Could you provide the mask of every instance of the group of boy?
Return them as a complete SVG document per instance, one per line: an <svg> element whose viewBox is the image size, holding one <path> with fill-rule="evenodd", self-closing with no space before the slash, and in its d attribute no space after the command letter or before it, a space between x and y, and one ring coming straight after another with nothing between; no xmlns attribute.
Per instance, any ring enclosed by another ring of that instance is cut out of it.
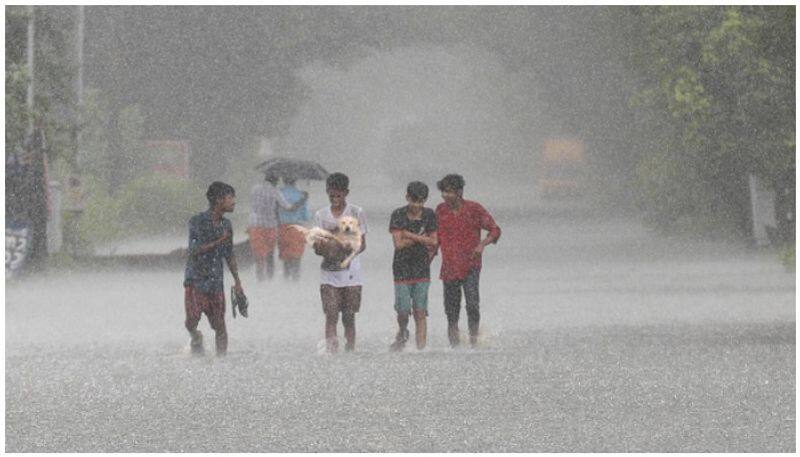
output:
<svg viewBox="0 0 800 457"><path fill-rule="evenodd" d="M477 346L480 320L479 299L479 282L482 254L485 247L498 241L501 231L488 211L479 203L463 198L464 180L461 175L451 174L436 183L444 201L435 210L425 207L428 196L428 186L418 180L409 184L406 191L406 205L393 211L388 226L394 243L393 272L398 331L390 350L401 351L410 337L408 325L412 315L416 325L415 340L417 349L425 349L427 337L428 292L431 279L430 265L439 250L442 254L440 277L444 287L444 307L448 323L448 339L452 348L460 345L459 322L462 290L465 299L470 345ZM193 352L202 352L202 337L197 328L201 313L205 313L216 334L216 348L219 355L225 354L227 347L227 335L224 322L225 306L222 279L223 260L227 262L235 282L234 292L243 294L234 255L231 222L222 216L235 208L235 190L225 183L213 182L207 191L209 210L193 217L189 224L189 250L184 283L185 293L186 327L191 337L190 346ZM333 353L338 351L337 327L340 315L344 326L345 351L353 351L356 340L355 315L360 310L363 281L363 272L358 254L345 268L339 262L350 253L334 239L314 243L314 252L322 258L320 273L320 296L325 318L326 351ZM357 220L361 234L360 253L366 249L367 220L364 210L347 202L350 180L344 173L333 173L326 179L326 191L330 204L317 211L314 217L314 226L333 232L337 229L339 219L347 215ZM293 204L284 200L286 210L292 210ZM489 233L481 240L482 231Z"/></svg>

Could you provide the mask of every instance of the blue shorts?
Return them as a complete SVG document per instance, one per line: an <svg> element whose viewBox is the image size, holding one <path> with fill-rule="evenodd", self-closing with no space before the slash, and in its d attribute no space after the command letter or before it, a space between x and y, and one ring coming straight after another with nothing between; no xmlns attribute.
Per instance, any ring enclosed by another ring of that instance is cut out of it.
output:
<svg viewBox="0 0 800 457"><path fill-rule="evenodd" d="M416 310L424 310L426 315L428 314L428 291L430 282L428 281L409 284L395 284L394 288L395 292L395 305L394 307L397 312L411 312L412 308Z"/></svg>

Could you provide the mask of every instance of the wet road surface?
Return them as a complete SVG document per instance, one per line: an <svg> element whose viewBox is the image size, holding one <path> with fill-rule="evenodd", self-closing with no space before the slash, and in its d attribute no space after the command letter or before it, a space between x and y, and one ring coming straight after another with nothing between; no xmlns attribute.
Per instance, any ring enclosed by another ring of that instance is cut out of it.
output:
<svg viewBox="0 0 800 457"><path fill-rule="evenodd" d="M505 232L499 245L487 247L481 281L482 332L479 350L447 348L441 282L434 281L430 291L429 346L425 351L387 352L395 331L387 212L370 219L363 305L358 318L357 352L332 356L320 354L323 325L314 257L306 255L302 281L255 283L252 270L241 274L252 305L250 319L228 319L230 354L221 360L213 356L213 332L201 321L207 355L191 357L183 321L181 272L96 272L54 273L6 286L6 451L137 452L362 452L494 452L638 452L787 452L795 450L795 278L784 272L774 253L753 251L720 243L692 243L656 238L632 220L566 215L495 215Z"/></svg>

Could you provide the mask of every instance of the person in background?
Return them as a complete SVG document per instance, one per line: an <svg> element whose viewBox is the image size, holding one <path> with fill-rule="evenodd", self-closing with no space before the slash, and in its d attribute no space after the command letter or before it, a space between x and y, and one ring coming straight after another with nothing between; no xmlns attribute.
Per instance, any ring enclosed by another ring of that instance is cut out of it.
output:
<svg viewBox="0 0 800 457"><path fill-rule="evenodd" d="M290 226L294 224L305 225L309 220L309 213L306 201L306 195L295 187L296 177L286 175L283 179L284 185L280 191L286 201L292 204L302 201L302 205L294 211L290 211L282 209L279 210L279 220L280 224L278 238L279 257L284 263L284 278L298 280L300 273L300 265L305 246L305 237L301 232Z"/></svg>
<svg viewBox="0 0 800 457"><path fill-rule="evenodd" d="M424 206L428 196L428 186L421 182L416 181L408 184L405 198L408 204L393 211L390 218L389 230L392 235L395 249L392 266L394 280L395 302L394 306L397 313L398 331L395 342L390 346L390 350L399 351L403 349L409 337L408 324L412 311L415 322L415 338L417 350L422 350L426 345L426 318L428 314L428 291L430 283L430 263L438 247L436 217L433 210Z"/></svg>
<svg viewBox="0 0 800 457"><path fill-rule="evenodd" d="M251 210L248 231L250 245L256 267L256 274L259 281L272 277L274 272L274 251L277 239L278 219L278 209L281 208L286 210L293 211L304 205L308 194L302 191L302 199L291 205L277 188L278 176L272 173L265 173L265 182L254 185L251 195Z"/></svg>
<svg viewBox="0 0 800 457"><path fill-rule="evenodd" d="M212 182L206 193L209 209L192 217L189 222L188 256L185 271L184 285L185 325L191 337L190 346L193 353L203 353L202 334L197 328L203 312L207 315L211 328L215 331L216 355L226 355L228 339L225 322L225 299L223 283L223 259L225 260L234 279L234 288L237 294L244 294L238 274L237 264L233 251L233 231L231 222L224 217L224 213L231 212L235 209L235 189L230 185L220 182Z"/></svg>
<svg viewBox="0 0 800 457"><path fill-rule="evenodd" d="M322 306L326 317L325 328L326 348L329 353L338 352L337 326L340 312L344 327L346 344L344 349L348 352L354 350L356 333L355 324L355 314L360 310L363 279L360 256L356 256L344 270L339 264L350 252L335 240L315 242L314 247L315 254L323 256L320 279L320 291ZM333 173L326 179L326 191L331 205L322 208L315 213L314 226L333 232L338 231L338 219L344 216L354 217L358 222L362 237L360 252L365 251L367 227L365 213L360 207L347 203L346 198L349 193L349 179L344 173Z"/></svg>
<svg viewBox="0 0 800 457"><path fill-rule="evenodd" d="M449 174L437 183L437 187L441 192L444 202L437 206L436 211L438 226L438 239L442 254L440 277L444 287L444 305L448 323L448 338L452 348L460 344L458 323L461 306L461 292L463 288L465 298L471 347L477 346L480 319L479 304L479 280L482 263L482 254L485 246L496 243L501 235L501 230L492 217L480 203L463 199L464 178L457 174ZM488 231L487 238L480 240L482 229Z"/></svg>

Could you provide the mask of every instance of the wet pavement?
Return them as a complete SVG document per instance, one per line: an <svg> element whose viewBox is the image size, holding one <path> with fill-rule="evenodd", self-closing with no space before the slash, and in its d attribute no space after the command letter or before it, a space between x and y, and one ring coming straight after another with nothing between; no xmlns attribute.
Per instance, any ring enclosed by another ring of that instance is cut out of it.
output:
<svg viewBox="0 0 800 457"><path fill-rule="evenodd" d="M231 353L224 359L213 357L213 332L202 322L207 355L191 357L183 328L181 271L60 273L6 285L6 451L11 452L182 452L448 452L618 452L790 452L795 450L795 276L784 272L775 253L732 247L723 243L682 242L654 237L632 220L563 214L495 215L505 231L499 245L487 247L481 283L482 333L478 350L447 348L441 283L435 280L430 291L429 347L423 351L388 352L395 330L391 276L391 243L382 212L375 211L363 261L367 275L355 353L330 356L320 352L323 327L314 257L306 255L302 280L295 284L279 278L257 285L252 270L242 274L251 305L250 319L228 319Z"/></svg>

